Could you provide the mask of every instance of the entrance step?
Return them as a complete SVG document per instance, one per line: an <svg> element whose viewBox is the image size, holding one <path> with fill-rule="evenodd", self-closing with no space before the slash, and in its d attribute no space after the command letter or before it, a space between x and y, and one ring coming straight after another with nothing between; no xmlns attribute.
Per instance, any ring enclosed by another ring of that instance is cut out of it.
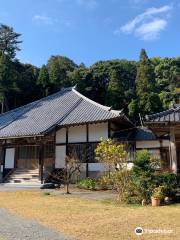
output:
<svg viewBox="0 0 180 240"><path fill-rule="evenodd" d="M27 184L25 183L30 184L40 184L39 175L39 169L35 169L31 170L27 169L15 169L13 173L9 175L10 176L6 179L6 183L10 183L23 184Z"/></svg>

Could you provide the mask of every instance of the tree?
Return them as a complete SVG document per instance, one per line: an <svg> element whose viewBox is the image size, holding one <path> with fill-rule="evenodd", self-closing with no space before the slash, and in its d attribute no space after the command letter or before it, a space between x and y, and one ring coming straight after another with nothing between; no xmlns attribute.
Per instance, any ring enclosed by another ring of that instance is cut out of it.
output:
<svg viewBox="0 0 180 240"><path fill-rule="evenodd" d="M141 112L143 115L153 113L157 110L155 109L154 108L154 107L157 103L156 104L157 96L156 99L154 99L152 98L151 93L155 93L155 78L154 69L152 64L147 55L145 50L143 49L142 48L140 55L140 60L139 64L137 68L136 85L136 91L139 105L139 109L141 109ZM158 109L160 110L161 108L162 107L158 105ZM160 103L160 101L157 102Z"/></svg>
<svg viewBox="0 0 180 240"><path fill-rule="evenodd" d="M123 107L124 94L122 90L121 82L119 81L119 77L117 71L113 69L110 75L110 79L107 91L107 103L111 106L113 106L113 108L118 109L121 107Z"/></svg>
<svg viewBox="0 0 180 240"><path fill-rule="evenodd" d="M118 169L124 169L126 166L126 162L127 154L125 150L123 145L114 143L112 139L106 139L108 140L101 139L101 142L98 144L96 149L95 150L96 158L97 160L105 165L109 173L117 168Z"/></svg>
<svg viewBox="0 0 180 240"><path fill-rule="evenodd" d="M1 24L0 27L0 50L1 54L9 56L10 59L12 59L16 56L16 52L20 50L19 46L18 45L23 42L17 39L21 36L21 34L14 32L13 28L3 24Z"/></svg>
<svg viewBox="0 0 180 240"><path fill-rule="evenodd" d="M43 94L44 98L46 96L48 96L50 87L49 74L46 66L44 64L40 70L39 75L37 81L37 82L41 87L42 85L43 90Z"/></svg>
<svg viewBox="0 0 180 240"><path fill-rule="evenodd" d="M85 67L85 65L81 64L79 67L72 72L69 72L68 75L69 80L72 86L76 85L78 91L87 96L90 96L90 94L92 90L92 77L91 73L88 68Z"/></svg>
<svg viewBox="0 0 180 240"><path fill-rule="evenodd" d="M66 156L65 162L66 166L65 171L66 172L64 176L65 177L66 187L66 194L70 194L69 190L69 186L73 176L76 174L77 175L79 175L81 171L80 169L81 167L81 163L78 158L77 158L75 154L71 156Z"/></svg>
<svg viewBox="0 0 180 240"><path fill-rule="evenodd" d="M52 84L53 90L51 91L55 92L59 90L63 87L67 87L70 86L69 78L67 77L68 73L68 72L72 72L77 66L73 61L68 58L57 55L56 56L52 56L48 61L47 68L48 70L50 83Z"/></svg>
<svg viewBox="0 0 180 240"><path fill-rule="evenodd" d="M9 110L8 99L8 94L12 87L12 80L14 76L13 75L13 70L12 63L10 60L9 56L5 55L1 53L0 56L0 95L1 109L1 113L3 113L5 111Z"/></svg>
<svg viewBox="0 0 180 240"><path fill-rule="evenodd" d="M144 200L147 202L149 202L152 195L153 190L155 186L154 185L154 180L153 182L154 176L154 174L156 170L156 168L160 166L160 161L157 159L151 156L150 152L149 152L146 150L141 150L136 153L135 159L133 163L134 164L132 170L133 177L133 181L136 186L142 201Z"/></svg>

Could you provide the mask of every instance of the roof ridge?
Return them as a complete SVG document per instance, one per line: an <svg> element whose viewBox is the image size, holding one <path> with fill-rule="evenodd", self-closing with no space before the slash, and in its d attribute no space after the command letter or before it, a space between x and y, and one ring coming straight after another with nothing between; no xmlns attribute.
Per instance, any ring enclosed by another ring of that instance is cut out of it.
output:
<svg viewBox="0 0 180 240"><path fill-rule="evenodd" d="M75 86L74 88L73 86L72 91L80 97L89 102L95 105L96 106L97 106L105 110L113 113L118 116L122 113L122 110L112 110L111 107L105 106L90 99L79 92L75 89Z"/></svg>
<svg viewBox="0 0 180 240"><path fill-rule="evenodd" d="M15 112L28 106L28 105L37 104L35 103L40 102L44 100L55 96L59 94L60 93L72 90L73 87L68 87L70 88L61 88L63 89L59 91L55 93L54 93L42 98L38 99L34 101L21 106L17 107L6 112L0 114L0 117L10 113L13 112Z"/></svg>
<svg viewBox="0 0 180 240"><path fill-rule="evenodd" d="M149 119L154 117L158 117L162 115L163 114L168 114L173 111L173 112L177 109L171 108L169 109L168 109L164 111L157 113L152 114L150 115L146 115L146 119Z"/></svg>

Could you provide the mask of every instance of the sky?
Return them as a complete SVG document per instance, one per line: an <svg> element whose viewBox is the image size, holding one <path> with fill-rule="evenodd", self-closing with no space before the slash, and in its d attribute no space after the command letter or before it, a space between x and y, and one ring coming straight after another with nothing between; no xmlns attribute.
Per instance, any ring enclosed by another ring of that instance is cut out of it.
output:
<svg viewBox="0 0 180 240"><path fill-rule="evenodd" d="M173 57L180 56L180 0L1 0L0 13L0 22L13 27L15 31L22 34L20 39L24 42L20 45L21 51L17 53L17 58L24 63L30 63L39 67L43 64L46 64L51 55L59 55L68 57L78 64L83 63L87 66L89 66L100 60L119 59L138 60L140 49L144 47L150 57Z"/></svg>

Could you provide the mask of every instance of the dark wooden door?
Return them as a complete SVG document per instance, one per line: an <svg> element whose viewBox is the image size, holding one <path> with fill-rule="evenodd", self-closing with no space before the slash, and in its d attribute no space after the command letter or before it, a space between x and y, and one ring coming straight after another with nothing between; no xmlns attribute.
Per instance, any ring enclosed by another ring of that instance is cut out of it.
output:
<svg viewBox="0 0 180 240"><path fill-rule="evenodd" d="M24 169L37 169L39 166L39 146L30 146L22 145L24 146L19 146L18 152L17 163L17 168Z"/></svg>

